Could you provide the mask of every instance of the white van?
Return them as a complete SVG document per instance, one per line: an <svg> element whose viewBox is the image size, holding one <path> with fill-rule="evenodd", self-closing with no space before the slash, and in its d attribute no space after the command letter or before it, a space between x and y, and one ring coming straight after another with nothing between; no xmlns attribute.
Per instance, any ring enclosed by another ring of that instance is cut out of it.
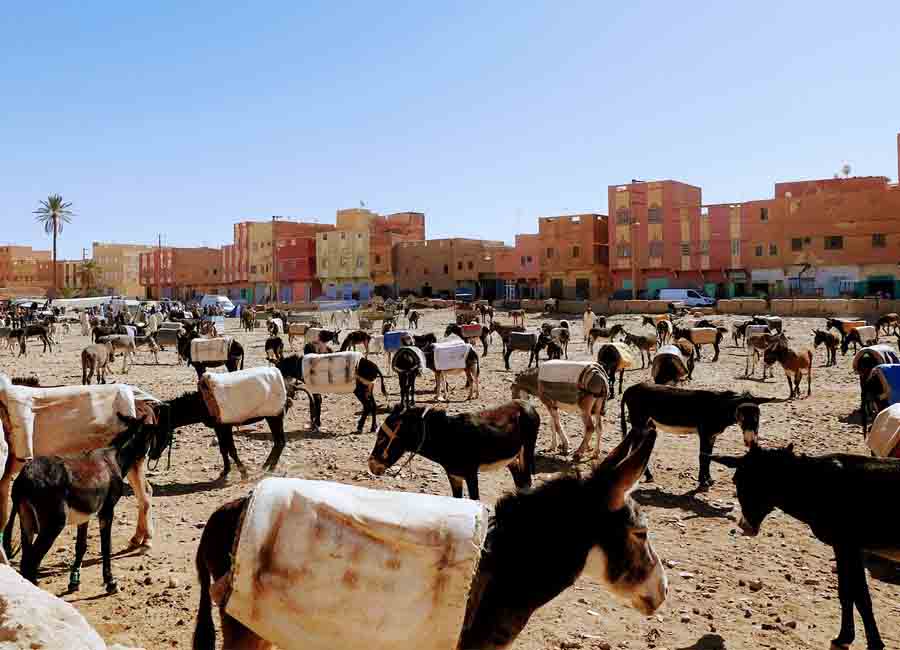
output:
<svg viewBox="0 0 900 650"><path fill-rule="evenodd" d="M681 302L690 307L696 307L715 306L715 301L700 291L692 289L660 289L658 299L670 302Z"/></svg>
<svg viewBox="0 0 900 650"><path fill-rule="evenodd" d="M201 309L210 306L220 306L226 315L231 313L235 309L234 305L227 296L221 295L207 294L203 296L200 302Z"/></svg>

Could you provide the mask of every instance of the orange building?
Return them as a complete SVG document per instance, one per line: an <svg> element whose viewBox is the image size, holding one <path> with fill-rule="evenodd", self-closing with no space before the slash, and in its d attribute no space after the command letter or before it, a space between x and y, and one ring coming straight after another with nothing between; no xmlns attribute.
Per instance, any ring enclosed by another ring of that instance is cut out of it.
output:
<svg viewBox="0 0 900 650"><path fill-rule="evenodd" d="M222 278L220 250L206 247L165 247L153 249L140 254L140 283L148 299L170 298L185 301L197 299L208 293L218 293Z"/></svg>
<svg viewBox="0 0 900 650"><path fill-rule="evenodd" d="M503 282L503 290L502 297L511 300L541 297L543 292L541 276L541 256L542 246L540 234L517 234L515 238L515 245L511 247L505 247L496 251L496 271L498 279Z"/></svg>
<svg viewBox="0 0 900 650"><path fill-rule="evenodd" d="M30 246L2 245L0 249L0 297L35 297L44 296L52 284L52 264L50 251L34 250Z"/></svg>
<svg viewBox="0 0 900 650"><path fill-rule="evenodd" d="M402 242L395 245L393 251L398 290L401 294L411 292L421 296L453 295L459 288L470 291L478 298L493 299L501 296L500 286L497 277L497 257L507 248L503 242L463 238L429 240L420 242Z"/></svg>
<svg viewBox="0 0 900 650"><path fill-rule="evenodd" d="M369 239L370 253L369 271L375 293L382 295L395 295L396 291L392 252L395 245L401 242L421 242L425 240L425 214L417 212L403 212L383 216L373 213L369 221L370 235Z"/></svg>
<svg viewBox="0 0 900 650"><path fill-rule="evenodd" d="M606 295L610 292L609 273L608 228L606 215L589 213L586 214L539 217L539 231L537 237L540 247L539 263L544 296L557 298L588 299Z"/></svg>

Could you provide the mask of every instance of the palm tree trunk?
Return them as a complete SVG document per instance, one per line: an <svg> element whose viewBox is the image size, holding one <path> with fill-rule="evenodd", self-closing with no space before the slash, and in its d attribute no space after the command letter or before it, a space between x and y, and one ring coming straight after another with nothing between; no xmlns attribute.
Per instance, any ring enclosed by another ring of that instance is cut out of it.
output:
<svg viewBox="0 0 900 650"><path fill-rule="evenodd" d="M57 222L54 217L53 230L53 256L52 282L53 282L51 294L55 299L57 287Z"/></svg>

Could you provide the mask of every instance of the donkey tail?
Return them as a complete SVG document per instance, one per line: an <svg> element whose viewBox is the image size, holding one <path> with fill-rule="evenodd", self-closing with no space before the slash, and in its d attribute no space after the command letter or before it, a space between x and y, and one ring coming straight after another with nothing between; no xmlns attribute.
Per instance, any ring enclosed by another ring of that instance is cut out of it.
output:
<svg viewBox="0 0 900 650"><path fill-rule="evenodd" d="M526 417L520 419L520 423L524 419L524 456L525 466L523 469L527 472L529 479L529 485L536 472L535 452L540 425L540 418L535 409L529 405L531 410L523 414Z"/></svg>
<svg viewBox="0 0 900 650"><path fill-rule="evenodd" d="M200 598L193 640L193 650L215 650L216 642L216 635L212 613L212 602L210 593L211 581L210 573L205 564L206 547L208 543L205 530L200 542L195 559L195 566L200 587Z"/></svg>

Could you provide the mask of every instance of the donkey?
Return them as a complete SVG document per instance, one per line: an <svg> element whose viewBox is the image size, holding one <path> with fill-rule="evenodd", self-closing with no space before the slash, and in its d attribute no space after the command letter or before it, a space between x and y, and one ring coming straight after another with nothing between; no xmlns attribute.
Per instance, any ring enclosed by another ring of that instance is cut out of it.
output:
<svg viewBox="0 0 900 650"><path fill-rule="evenodd" d="M646 351L647 361L647 365L650 365L652 361L652 352L657 349L657 338L654 336L632 335L626 331L624 334L624 341L627 345L638 348L641 358L642 368L645 367L644 354Z"/></svg>
<svg viewBox="0 0 900 650"><path fill-rule="evenodd" d="M597 362L605 371L610 383L610 398L615 398L615 391L616 375L618 372L619 390L619 395L622 394L624 379L624 372L633 365L633 361L627 348L618 347L623 344L608 343L601 346L598 351Z"/></svg>
<svg viewBox="0 0 900 650"><path fill-rule="evenodd" d="M82 375L82 384L87 385L91 383L96 372L98 384L106 384L106 375L113 355L112 344L108 342L100 344L92 344L84 348L81 353Z"/></svg>
<svg viewBox="0 0 900 650"><path fill-rule="evenodd" d="M814 340L813 344L815 350L820 345L824 345L826 353L826 362L825 367L837 366L836 353L840 343L838 335L828 330L813 329Z"/></svg>
<svg viewBox="0 0 900 650"><path fill-rule="evenodd" d="M256 325L256 315L254 309L248 309L241 312L241 324L245 332L251 332L255 329Z"/></svg>
<svg viewBox="0 0 900 650"><path fill-rule="evenodd" d="M464 482L470 499L479 500L478 474L481 469L490 470L508 467L517 488L530 487L535 470L534 458L540 418L533 406L522 400L515 400L493 409L450 416L444 411L420 407L405 409L398 404L383 421L368 461L369 470L376 476L381 476L407 452L425 457L441 465L447 474L453 496L462 499Z"/></svg>
<svg viewBox="0 0 900 650"><path fill-rule="evenodd" d="M508 312L510 317L512 320L513 326L518 325L524 327L525 325L525 311L522 309L513 309Z"/></svg>
<svg viewBox="0 0 900 650"><path fill-rule="evenodd" d="M355 350L357 346L362 345L365 351L365 356L368 356L372 335L363 330L357 330L348 334L347 336L341 345L340 350L342 352L350 350L351 346Z"/></svg>
<svg viewBox="0 0 900 650"><path fill-rule="evenodd" d="M475 338L464 338L463 335L461 325L452 323L446 326L444 336L447 337L452 334L472 344ZM486 356L488 352L488 343L490 335L490 330L482 325L479 337L483 347L483 351L482 356Z"/></svg>
<svg viewBox="0 0 900 650"><path fill-rule="evenodd" d="M471 400L473 396L477 399L480 395L480 362L477 354L470 344L466 357L464 369L436 370L434 356L435 345L427 345L423 351L426 361L426 367L434 372L435 378L435 401L447 400L449 392L448 375L465 373L466 377L466 387L470 389L466 400Z"/></svg>
<svg viewBox="0 0 900 650"><path fill-rule="evenodd" d="M416 380L422 372L422 365L420 357L416 350L409 346L400 348L393 356L392 363L392 368L398 377L400 387L401 399L400 404L404 407L411 407L415 406L415 386Z"/></svg>
<svg viewBox="0 0 900 650"><path fill-rule="evenodd" d="M200 338L199 334L194 331L184 334L179 334L177 340L177 347L179 356L186 361L187 365L191 365L197 373L198 381L209 368L216 367L225 366L229 372L233 372L244 369L244 350L240 343L236 340L232 340L227 355L227 359L223 361L192 362L191 357L191 341L196 338Z"/></svg>
<svg viewBox="0 0 900 650"><path fill-rule="evenodd" d="M15 328L11 329L8 335L8 339L13 340L19 340L20 356L27 356L27 339L33 336L38 338L43 344L42 354L48 351L52 352L52 346L53 342L50 336L49 329L46 325L38 324L30 324L20 328Z"/></svg>
<svg viewBox="0 0 900 650"><path fill-rule="evenodd" d="M155 440L152 427L145 427L143 420L118 414L120 419L129 427L111 442L110 446L77 456L41 456L27 462L12 485L12 512L4 534L10 539L16 515L21 519L22 558L21 569L23 577L36 584L40 563L66 525L77 525L77 537L74 560L70 570L69 593L78 591L80 584L80 569L87 547L88 519L96 514L99 518L103 569L103 580L107 593L116 593L118 588L111 569L111 531L115 507L124 492L125 476L148 455L158 459L167 443Z"/></svg>
<svg viewBox="0 0 900 650"><path fill-rule="evenodd" d="M841 341L841 347L842 355L846 356L851 342L854 347L854 354L858 351L859 347L867 347L878 343L878 329L870 326L858 327L850 331Z"/></svg>
<svg viewBox="0 0 900 650"><path fill-rule="evenodd" d="M811 396L811 384L813 351L808 349L794 349L790 347L784 334L780 334L773 343L765 349L763 360L766 367L772 367L777 362L782 364L789 387L790 394L789 399L800 396L800 382L805 371L807 378L807 397ZM792 385L791 378L792 374L794 380Z"/></svg>
<svg viewBox="0 0 900 650"><path fill-rule="evenodd" d="M891 334L892 330L894 334L900 334L900 314L891 312L878 318L875 325L877 333Z"/></svg>
<svg viewBox="0 0 900 650"><path fill-rule="evenodd" d="M265 420L273 437L273 447L263 466L264 471L275 471L286 442L284 427L284 417L292 404L292 400L298 390L306 393L309 400L311 417L313 412L313 397L304 387L289 384L287 398L283 412L277 416L263 417L255 417L238 424L223 424L217 421L211 413L202 394L198 391L190 391L163 403L169 408L171 427L175 429L201 423L214 431L217 439L219 450L223 460L223 468L217 480L221 482L226 480L231 470L231 459L235 463L244 480L249 476L244 465L239 458L234 441L233 430L235 426L244 426Z"/></svg>
<svg viewBox="0 0 900 650"><path fill-rule="evenodd" d="M738 425L742 429L745 446L749 447L757 442L759 433L760 405L780 401L774 398L756 397L747 392L719 391L675 388L647 382L630 386L622 397L620 411L622 434L626 432L626 406L628 411L628 420L633 428L640 429L652 421L658 430L670 432L679 435L696 435L700 438L698 487L704 489L714 484L710 472L710 459L717 437L732 425ZM646 474L647 480L652 480L652 473L647 469Z"/></svg>
<svg viewBox="0 0 900 650"><path fill-rule="evenodd" d="M478 305L478 307L482 324L487 324L493 322L494 314L494 310L493 306L489 305L482 305Z"/></svg>
<svg viewBox="0 0 900 650"><path fill-rule="evenodd" d="M712 333L707 331L714 328L685 328L674 326L674 336L677 338L684 338L694 344L694 355L697 361L701 360L701 347L706 341L704 340L705 336ZM714 349L714 356L711 362L717 362L720 354L720 348L724 335L722 331L715 328L716 332L713 336L712 344Z"/></svg>
<svg viewBox="0 0 900 650"><path fill-rule="evenodd" d="M656 326L658 345L659 346L665 345L674 335L673 324L667 319L659 321Z"/></svg>
<svg viewBox="0 0 900 650"><path fill-rule="evenodd" d="M571 404L557 401L543 390L538 376L539 368L527 369L517 375L511 386L512 398L518 400L523 392L537 397L550 413L552 426L551 450L558 450L563 454L568 454L569 440L560 422L559 411L576 412L580 415L584 428L583 441L574 455L574 460L578 460L586 453L590 451L590 443L595 430L597 434L596 446L591 458L598 458L602 436L602 417L605 413L606 402L610 391L608 379L602 369L595 366L597 372L592 375L586 386L578 386L576 403ZM560 442L557 447L557 434Z"/></svg>
<svg viewBox="0 0 900 650"><path fill-rule="evenodd" d="M410 310L407 315L408 326L411 328L418 329L419 325L420 316L417 310Z"/></svg>
<svg viewBox="0 0 900 650"><path fill-rule="evenodd" d="M743 340L745 339L747 326L753 323L752 319L745 321L737 321L732 324L732 338L734 343L734 347L740 347Z"/></svg>
<svg viewBox="0 0 900 650"><path fill-rule="evenodd" d="M141 350L146 349L153 356L155 364L159 365L158 354L161 349L157 341L157 336L155 332L147 335L138 335L133 337L135 350Z"/></svg>
<svg viewBox="0 0 900 650"><path fill-rule="evenodd" d="M129 361L133 362L136 352L134 338L126 334L118 334L99 337L95 339L98 344L110 343L112 350L112 354L110 358L113 359L116 353L121 353L123 359L122 374L127 374L129 369Z"/></svg>
<svg viewBox="0 0 900 650"><path fill-rule="evenodd" d="M284 343L280 336L269 336L264 345L265 355L268 362L274 364L281 360L284 356Z"/></svg>
<svg viewBox="0 0 900 650"><path fill-rule="evenodd" d="M534 361L535 367L539 366L541 350L546 349L549 360L557 360L561 358L562 354L562 347L548 334L542 331L539 335L537 340L531 348L528 366L529 369Z"/></svg>
<svg viewBox="0 0 900 650"><path fill-rule="evenodd" d="M489 327L489 332L491 335L495 332L499 334L502 343L503 353L505 355L511 332L524 332L526 327L519 325L502 325L496 321L492 320Z"/></svg>
<svg viewBox="0 0 900 650"><path fill-rule="evenodd" d="M618 599L649 616L666 600L668 586L665 569L650 543L647 519L629 493L640 477L653 449L655 432L640 439L634 434L614 449L600 465L585 478L563 475L534 488L506 495L496 505L472 585L468 610L462 626L459 647L469 650L487 650L512 647L533 614L583 576L600 583ZM214 650L217 641L211 608L215 599L219 607L225 648L265 648L265 639L226 613L224 601L215 597L232 571L233 547L240 534L241 523L251 498L246 497L227 503L213 513L203 531L195 560L200 588L200 599L193 641L193 650ZM522 572L522 566L534 566L534 557L542 557L539 571ZM360 644L364 645L365 632L360 630ZM412 587L427 592L426 584ZM592 513L587 521L584 512Z"/></svg>
<svg viewBox="0 0 900 650"><path fill-rule="evenodd" d="M616 323L608 329L604 327L596 327L591 329L588 334L589 354L593 355L593 347L596 340L600 338L609 339L610 341L614 341L617 335L624 332L624 328L622 324Z"/></svg>
<svg viewBox="0 0 900 650"><path fill-rule="evenodd" d="M361 434L367 418L370 414L372 419L371 432L375 431L377 427L376 419L377 407L374 396L374 382L380 379L382 396L387 397L383 374L375 363L363 357L356 368L354 396L359 400L362 406L362 413L357 424L357 433ZM291 378L297 381L303 382L302 356L290 355L275 364L285 378ZM318 393L312 394L311 411L312 427L314 431L318 431L321 426L321 418L322 396ZM308 343L304 348L304 354L326 354L331 352L324 343L318 341L314 343ZM327 351L321 352L315 346L324 346Z"/></svg>
<svg viewBox="0 0 900 650"><path fill-rule="evenodd" d="M743 457L711 456L713 461L736 470L733 478L741 508L740 528L746 536L757 536L765 518L776 508L808 525L816 538L834 549L838 576L838 598L841 608L841 622L838 634L831 642L831 648L849 649L855 638L853 610L855 606L862 619L869 650L880 650L884 648L874 615L865 570L864 553L870 553L897 562L900 558L900 524L895 517L885 516L883 500L872 496L896 494L900 487L900 463L893 459L881 459L849 454L832 454L818 457L795 454L792 443L783 449L765 449L754 445Z"/></svg>

